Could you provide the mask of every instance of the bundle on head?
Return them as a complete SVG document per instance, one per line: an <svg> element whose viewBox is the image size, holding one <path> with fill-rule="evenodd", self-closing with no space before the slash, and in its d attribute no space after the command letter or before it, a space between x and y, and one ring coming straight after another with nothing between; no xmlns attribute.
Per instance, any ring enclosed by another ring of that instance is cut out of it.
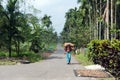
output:
<svg viewBox="0 0 120 80"><path fill-rule="evenodd" d="M72 43L66 42L68 43L64 43L64 47L68 46L66 45L74 46L74 44Z"/></svg>
<svg viewBox="0 0 120 80"><path fill-rule="evenodd" d="M67 43L64 43L64 48L66 52L70 52L70 51L74 50L74 44L69 42L65 42Z"/></svg>
<svg viewBox="0 0 120 80"><path fill-rule="evenodd" d="M67 45L66 47L65 45L65 51L68 52L72 51L72 49L71 45Z"/></svg>

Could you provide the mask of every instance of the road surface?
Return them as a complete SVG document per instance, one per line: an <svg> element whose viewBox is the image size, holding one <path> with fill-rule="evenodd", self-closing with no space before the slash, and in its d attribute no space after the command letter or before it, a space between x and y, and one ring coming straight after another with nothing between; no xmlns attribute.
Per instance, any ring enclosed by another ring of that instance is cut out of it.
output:
<svg viewBox="0 0 120 80"><path fill-rule="evenodd" d="M72 57L71 64L69 65L66 64L65 56L63 48L59 45L57 46L57 50L47 59L39 62L28 64L11 65L4 66L0 66L0 80L95 80L94 78L82 77L76 77L73 70L76 69L84 69L84 67L79 64L74 58L75 57Z"/></svg>

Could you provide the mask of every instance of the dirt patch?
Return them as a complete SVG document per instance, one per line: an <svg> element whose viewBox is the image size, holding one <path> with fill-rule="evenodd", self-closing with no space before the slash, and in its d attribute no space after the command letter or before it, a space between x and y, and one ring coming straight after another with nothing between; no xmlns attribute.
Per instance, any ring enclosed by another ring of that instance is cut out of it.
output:
<svg viewBox="0 0 120 80"><path fill-rule="evenodd" d="M112 77L110 74L104 71L100 70L75 70L75 72L76 76L87 77L101 78L108 78Z"/></svg>
<svg viewBox="0 0 120 80"><path fill-rule="evenodd" d="M20 60L19 58L10 57L12 58L4 57L0 57L0 65L13 65L17 64Z"/></svg>

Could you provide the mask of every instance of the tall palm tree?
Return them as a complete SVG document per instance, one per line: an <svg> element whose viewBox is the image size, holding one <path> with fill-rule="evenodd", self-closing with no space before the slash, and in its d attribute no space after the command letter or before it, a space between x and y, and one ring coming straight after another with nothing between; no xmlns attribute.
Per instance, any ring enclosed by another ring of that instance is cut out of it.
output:
<svg viewBox="0 0 120 80"><path fill-rule="evenodd" d="M9 41L8 39L9 43L8 41L9 51L9 57L11 57L11 49L12 43L11 45L13 34L14 34L13 30L14 32L16 22L15 21L15 17L16 5L15 5L17 1L18 0L9 0L7 5L7 9L8 15L7 14L9 24L8 25L8 35Z"/></svg>
<svg viewBox="0 0 120 80"><path fill-rule="evenodd" d="M113 0L111 0L111 30L113 30ZM113 38L113 33L111 33L111 38Z"/></svg>
<svg viewBox="0 0 120 80"><path fill-rule="evenodd" d="M52 23L50 19L52 17L50 16L44 15L44 17L42 19L42 23L45 27L49 28L50 27Z"/></svg>
<svg viewBox="0 0 120 80"><path fill-rule="evenodd" d="M7 37L7 43L8 47L7 45L9 52L9 57L11 57L11 53L12 49L11 51L12 44L12 41L15 36L20 34L18 28L16 27L20 27L20 23L21 23L20 17L24 17L20 15L23 15L19 12L18 7L18 5L16 5L18 1L19 0L9 0L7 1L7 5L6 9L3 8L2 14L6 20L4 23L5 25L6 23L5 27L7 32L8 39Z"/></svg>

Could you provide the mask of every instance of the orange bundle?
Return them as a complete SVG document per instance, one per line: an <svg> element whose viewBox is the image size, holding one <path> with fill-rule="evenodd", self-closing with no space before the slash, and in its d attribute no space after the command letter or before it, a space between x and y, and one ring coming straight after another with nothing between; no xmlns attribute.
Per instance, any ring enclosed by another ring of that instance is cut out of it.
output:
<svg viewBox="0 0 120 80"><path fill-rule="evenodd" d="M64 49L66 52L68 47L69 48L69 52L70 51L74 50L74 44L72 43L64 43Z"/></svg>
<svg viewBox="0 0 120 80"><path fill-rule="evenodd" d="M64 43L64 47L69 46L67 45L74 46L74 44L72 43Z"/></svg>

